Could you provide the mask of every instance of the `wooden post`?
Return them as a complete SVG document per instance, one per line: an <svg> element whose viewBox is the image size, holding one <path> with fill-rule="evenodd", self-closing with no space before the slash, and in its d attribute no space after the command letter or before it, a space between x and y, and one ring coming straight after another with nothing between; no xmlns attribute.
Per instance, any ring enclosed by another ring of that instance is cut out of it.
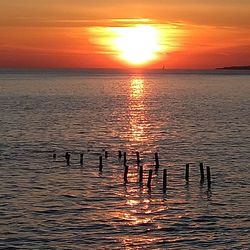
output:
<svg viewBox="0 0 250 250"><path fill-rule="evenodd" d="M65 156L66 158L67 165L70 165L70 153L66 152Z"/></svg>
<svg viewBox="0 0 250 250"><path fill-rule="evenodd" d="M185 177L186 181L189 182L189 163L186 164Z"/></svg>
<svg viewBox="0 0 250 250"><path fill-rule="evenodd" d="M140 166L139 171L139 182L142 183L143 181L143 166Z"/></svg>
<svg viewBox="0 0 250 250"><path fill-rule="evenodd" d="M157 171L159 167L159 159L157 151L155 154L155 167Z"/></svg>
<svg viewBox="0 0 250 250"><path fill-rule="evenodd" d="M207 167L207 179L208 189L212 188L211 187L211 176L210 167Z"/></svg>
<svg viewBox="0 0 250 250"><path fill-rule="evenodd" d="M126 184L128 181L127 177L128 173L128 167L126 164L124 171L124 183Z"/></svg>
<svg viewBox="0 0 250 250"><path fill-rule="evenodd" d="M163 172L163 192L165 193L167 189L167 169L164 169Z"/></svg>
<svg viewBox="0 0 250 250"><path fill-rule="evenodd" d="M203 163L200 163L200 175L201 179L200 177L200 183L204 183L204 178L205 180L204 175L204 167Z"/></svg>
<svg viewBox="0 0 250 250"><path fill-rule="evenodd" d="M124 166L126 166L127 160L126 156L126 152L124 152Z"/></svg>
<svg viewBox="0 0 250 250"><path fill-rule="evenodd" d="M147 183L147 187L150 188L151 186L152 175L153 171L151 170L149 170L148 180Z"/></svg>
<svg viewBox="0 0 250 250"><path fill-rule="evenodd" d="M105 159L109 158L108 157L108 153L109 152L105 151Z"/></svg>
<svg viewBox="0 0 250 250"><path fill-rule="evenodd" d="M99 156L99 170L101 173L103 169L102 156Z"/></svg>
<svg viewBox="0 0 250 250"><path fill-rule="evenodd" d="M118 155L119 161L122 157L122 153L120 149L118 152Z"/></svg>
<svg viewBox="0 0 250 250"><path fill-rule="evenodd" d="M80 165L83 165L83 153L80 153Z"/></svg>
<svg viewBox="0 0 250 250"><path fill-rule="evenodd" d="M140 163L140 155L138 151L136 152L137 162L138 167Z"/></svg>

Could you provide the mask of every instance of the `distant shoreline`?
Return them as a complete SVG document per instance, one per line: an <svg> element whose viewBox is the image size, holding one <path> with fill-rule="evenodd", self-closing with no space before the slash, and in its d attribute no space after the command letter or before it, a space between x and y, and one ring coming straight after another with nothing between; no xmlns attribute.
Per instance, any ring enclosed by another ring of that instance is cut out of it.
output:
<svg viewBox="0 0 250 250"><path fill-rule="evenodd" d="M217 70L250 70L250 66L230 66L226 67L221 67L215 69Z"/></svg>
<svg viewBox="0 0 250 250"><path fill-rule="evenodd" d="M58 74L66 76L75 75L103 75L116 74L114 75L121 74L137 75L144 74L178 74L182 75L183 74L189 74L198 75L196 74L223 75L250 75L250 66L231 66L233 67L228 67L209 69L163 69L165 70L159 69L125 69L127 68L122 69L116 68L112 69L108 68L50 68L52 69L46 68L0 68L0 75L11 74L17 75L20 74L33 74L44 75L42 74L56 75Z"/></svg>

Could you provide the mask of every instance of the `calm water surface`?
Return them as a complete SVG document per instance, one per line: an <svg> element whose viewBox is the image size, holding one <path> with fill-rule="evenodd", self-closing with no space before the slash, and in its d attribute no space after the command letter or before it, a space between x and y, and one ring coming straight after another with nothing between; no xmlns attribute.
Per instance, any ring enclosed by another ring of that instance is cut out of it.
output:
<svg viewBox="0 0 250 250"><path fill-rule="evenodd" d="M65 72L7 72L1 71L0 79L0 249L11 249L249 249L250 227L249 209L250 205L249 165L250 159L250 75L212 74L100 74ZM212 168L212 188L208 191L206 182L200 186L199 177L199 161ZM126 151L128 156L129 173L128 178L129 182L125 185L123 180L124 166L117 156L118 150ZM146 188L148 169L154 169L154 152L159 152L160 168L158 172L154 171L151 189ZM138 184L138 171L135 154L136 150L140 152L144 171L144 185ZM166 195L162 190L162 168L168 168L168 187ZM109 158L104 160L103 173L98 172L99 157L105 150L109 151ZM184 180L185 163L190 163L190 180L188 184ZM71 164L67 167L64 157L66 151L71 152ZM84 165L79 165L79 152L84 152ZM57 159L53 160L52 153L57 153Z"/></svg>

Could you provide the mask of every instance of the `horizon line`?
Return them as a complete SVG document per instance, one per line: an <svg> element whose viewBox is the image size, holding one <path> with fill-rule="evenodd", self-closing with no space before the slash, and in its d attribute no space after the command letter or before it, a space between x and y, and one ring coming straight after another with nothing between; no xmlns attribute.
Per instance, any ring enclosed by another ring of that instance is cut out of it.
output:
<svg viewBox="0 0 250 250"><path fill-rule="evenodd" d="M96 71L100 70L101 71L116 71L131 72L136 71L147 72L154 71L158 72L173 71L202 71L223 70L250 70L250 65L231 65L229 66L223 66L211 68L168 68L165 66L161 68L143 68L137 67L139 68L133 67L128 67L124 68L118 67L117 68L113 67L108 68L106 67L0 67L0 70L52 70L71 70Z"/></svg>

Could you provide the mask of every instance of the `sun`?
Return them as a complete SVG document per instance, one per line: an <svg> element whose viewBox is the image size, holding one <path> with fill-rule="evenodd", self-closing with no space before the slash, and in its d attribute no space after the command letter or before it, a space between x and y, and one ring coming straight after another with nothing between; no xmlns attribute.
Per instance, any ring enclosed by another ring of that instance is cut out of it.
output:
<svg viewBox="0 0 250 250"><path fill-rule="evenodd" d="M160 45L159 38L159 34L158 30L154 27L149 25L139 25L131 27L123 27L117 28L116 32L117 36L114 40L114 46L118 52L118 57L130 64L135 65L142 65L147 63L157 58L157 53L161 50Z"/></svg>
<svg viewBox="0 0 250 250"><path fill-rule="evenodd" d="M162 24L152 20L133 20L130 19L126 20L115 20L108 25L88 27L87 30L89 34L89 42L94 45L92 53L99 56L98 57L107 59L107 63L118 65L118 67L123 66L131 68L145 68L154 67L157 63L160 64L168 58L168 54L178 50L181 45L179 39L185 35L184 31L178 29L176 24Z"/></svg>

